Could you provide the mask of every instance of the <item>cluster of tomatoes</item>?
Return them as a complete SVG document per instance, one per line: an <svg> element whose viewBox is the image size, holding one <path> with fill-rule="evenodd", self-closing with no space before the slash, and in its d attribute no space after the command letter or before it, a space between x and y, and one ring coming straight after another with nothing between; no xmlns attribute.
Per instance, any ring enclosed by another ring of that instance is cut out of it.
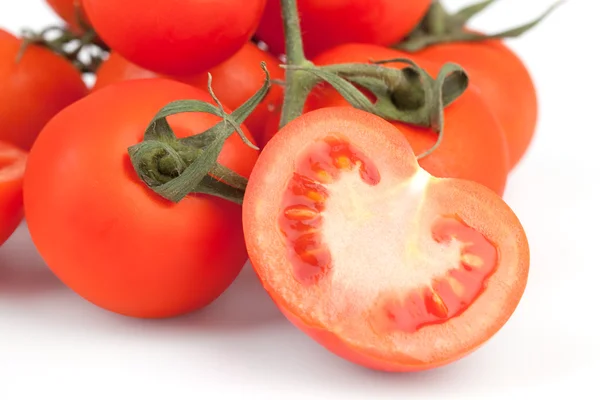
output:
<svg viewBox="0 0 600 400"><path fill-rule="evenodd" d="M226 291L249 259L266 291L290 321L332 352L358 364L388 371L420 370L447 364L480 347L508 321L524 293L529 269L529 241L517 217L502 198L508 175L527 151L537 126L537 98L528 69L500 38L490 39L465 27L469 19L492 2L486 1L450 15L437 0L265 0L197 1L46 0L66 22L63 38L21 37L0 30L0 122L0 244L25 220L34 244L50 269L71 289L95 305L126 316L142 318L176 317L205 307ZM79 57L86 48L103 52L101 59L85 65ZM81 43L76 52L61 49L73 37ZM93 74L93 85L84 83L83 74Z"/></svg>

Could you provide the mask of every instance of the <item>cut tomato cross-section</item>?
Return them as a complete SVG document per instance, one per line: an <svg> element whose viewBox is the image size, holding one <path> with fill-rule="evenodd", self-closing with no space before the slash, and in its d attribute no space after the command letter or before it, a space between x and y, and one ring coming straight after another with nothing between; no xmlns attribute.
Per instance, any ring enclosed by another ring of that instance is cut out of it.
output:
<svg viewBox="0 0 600 400"><path fill-rule="evenodd" d="M265 288L290 321L338 356L371 368L392 371L420 370L445 365L464 356L484 343L502 327L516 308L524 292L529 268L529 250L526 236L517 217L498 195L477 183L463 180L435 178L420 167L408 142L391 124L376 116L353 108L344 107L317 110L306 114L286 125L264 149L250 178L244 203L244 229L250 259Z"/></svg>

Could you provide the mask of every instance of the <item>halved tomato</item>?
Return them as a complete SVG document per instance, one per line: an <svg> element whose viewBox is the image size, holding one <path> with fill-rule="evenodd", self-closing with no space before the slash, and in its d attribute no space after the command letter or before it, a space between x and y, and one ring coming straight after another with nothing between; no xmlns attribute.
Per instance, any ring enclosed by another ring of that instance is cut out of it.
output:
<svg viewBox="0 0 600 400"><path fill-rule="evenodd" d="M388 371L407 371L428 369L444 365L463 357L482 345L504 326L518 305L526 287L529 265L529 249L526 234L516 215L496 193L473 181L434 177L420 167L406 138L390 123L372 114L349 107L313 110L286 125L265 147L250 178L243 207L244 232L250 259L265 288L290 321L332 352L348 360L370 368Z"/></svg>

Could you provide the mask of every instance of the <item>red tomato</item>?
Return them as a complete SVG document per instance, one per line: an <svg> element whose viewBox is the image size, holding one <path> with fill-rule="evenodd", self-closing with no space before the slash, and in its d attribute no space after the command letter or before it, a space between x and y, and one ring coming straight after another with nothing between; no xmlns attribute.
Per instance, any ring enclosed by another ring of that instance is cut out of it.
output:
<svg viewBox="0 0 600 400"><path fill-rule="evenodd" d="M438 45L427 48L417 53L404 55L434 62L438 65L448 62L454 62L462 66L470 76L471 84L477 88L483 98L498 117L507 138L509 154L509 168L514 168L524 156L532 141L536 129L538 114L538 106L536 89L530 73L521 59L500 40L471 43L455 43Z"/></svg>
<svg viewBox="0 0 600 400"><path fill-rule="evenodd" d="M65 107L85 96L88 90L78 70L66 60L46 49L35 45L30 45L26 50L21 60L17 63L17 56L22 40L0 29L0 124L3 128L0 134L0 140L10 142L24 149L28 150L45 124L57 113Z"/></svg>
<svg viewBox="0 0 600 400"><path fill-rule="evenodd" d="M132 62L144 68L164 74L179 75L188 75L203 72L226 60L242 48L245 43L250 40L256 29L267 0L231 0L224 2L209 0L181 0L174 5L171 0L155 0L149 7L147 1L137 0L83 0L85 11L96 31L106 44Z"/></svg>
<svg viewBox="0 0 600 400"><path fill-rule="evenodd" d="M431 0L372 0L368 1L360 0L337 0L333 1L313 0L297 0L306 56L312 58L322 51L340 44L349 42L370 43L382 45L390 45L397 42L413 30L424 16L431 4ZM281 14L280 0L268 0L266 8L258 29L256 35L270 47L270 51L276 54L285 54L285 46L283 24Z"/></svg>
<svg viewBox="0 0 600 400"><path fill-rule="evenodd" d="M435 177L449 177L467 179L484 185L503 196L509 171L507 147L505 135L497 119L478 93L476 88L469 88L462 96L445 110L444 136L441 145L430 155L420 160L419 164ZM394 59L400 57L397 51L380 46L360 44L349 44L339 46L321 54L313 61L318 65L358 62L366 63L372 60ZM436 143L438 136L431 130L412 126L402 123L393 123L408 140L416 154L422 154ZM328 86L313 92L306 105L305 111L326 107L350 105L334 90ZM439 70L438 66L419 60L419 65L435 77ZM405 68L406 63L387 64L388 67Z"/></svg>
<svg viewBox="0 0 600 400"><path fill-rule="evenodd" d="M303 115L285 126L264 149L249 180L243 207L243 223L249 257L266 290L291 322L326 348L343 358L370 368L388 371L408 371L429 369L453 362L481 346L501 329L515 310L524 292L528 276L529 252L527 237L516 215L493 191L471 181L433 177L418 165L408 142L393 125L374 115L351 107L319 109Z"/></svg>
<svg viewBox="0 0 600 400"><path fill-rule="evenodd" d="M84 14L82 5L81 4L81 0L45 0L55 12L73 29L77 32L80 32L82 27L80 22L88 23ZM84 21L80 21L78 17L78 12L82 13L80 16Z"/></svg>
<svg viewBox="0 0 600 400"><path fill-rule="evenodd" d="M84 298L101 307L128 316L151 318L177 316L206 306L223 293L236 277L247 259L242 229L241 206L213 196L191 194L179 203L168 202L148 188L135 173L127 152L128 147L140 142L148 124L161 107L174 100L191 99L210 101L208 93L185 84L165 79L123 81L94 93L60 113L45 127L31 152L25 177L24 190L25 213L33 241L47 264L64 283ZM236 134L227 139L219 163L248 178L259 153L246 146ZM220 118L206 113L183 113L168 118L177 137L184 137L204 131L217 123Z"/></svg>
<svg viewBox="0 0 600 400"><path fill-rule="evenodd" d="M259 90L264 83L265 75L260 66L261 61L266 63L271 79L284 79L284 73L277 58L259 49L255 44L248 42L235 54L231 58L209 70L213 77L212 86L215 93L221 102L231 109L236 109ZM97 90L115 82L126 80L159 77L160 75L133 64L114 51L110 56L100 67L97 72L96 82L93 90ZM246 120L245 124L256 138L259 146L263 145L258 139L263 136L266 122L282 99L283 89L280 85L275 84L270 87L269 93L262 102ZM197 75L189 76L172 76L169 77L206 90L208 82L208 72Z"/></svg>
<svg viewBox="0 0 600 400"><path fill-rule="evenodd" d="M23 176L25 169L27 153L20 149L4 142L0 142L0 245L2 245L13 233L23 218L23 207L22 188Z"/></svg>

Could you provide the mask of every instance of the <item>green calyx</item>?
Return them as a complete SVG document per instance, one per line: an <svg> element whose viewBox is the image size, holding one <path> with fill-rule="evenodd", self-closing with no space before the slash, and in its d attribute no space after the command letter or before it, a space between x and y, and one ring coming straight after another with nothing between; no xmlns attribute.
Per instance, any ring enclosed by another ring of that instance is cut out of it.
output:
<svg viewBox="0 0 600 400"><path fill-rule="evenodd" d="M311 66L305 67L286 67L289 69L300 70L311 77L311 83L327 82L354 107L377 115L389 121L401 122L431 129L438 134L438 141L434 147L417 158L424 158L438 147L443 136L443 110L461 96L468 87L469 81L467 74L459 65L448 63L443 66L436 78L432 77L412 60L400 58L398 59L374 61L369 64L354 63L333 65L320 67ZM408 65L401 69L385 67L390 63L402 63ZM371 101L358 87L365 89L375 97L375 102Z"/></svg>
<svg viewBox="0 0 600 400"><path fill-rule="evenodd" d="M21 60L29 46L34 45L41 46L68 60L82 73L94 73L103 61L107 52L107 48L99 44L97 34L92 30L87 30L81 35L75 33L65 27L59 26L50 26L38 32L30 30L24 30L21 35L23 40L15 61L18 63ZM88 50L88 60L83 60L81 55L85 48Z"/></svg>
<svg viewBox="0 0 600 400"><path fill-rule="evenodd" d="M227 139L234 134L238 134L245 144L254 149L258 150L243 133L240 126L266 95L270 86L269 74L263 61L261 66L266 76L265 83L257 93L231 114L227 114L212 90L212 77L209 73L208 89L216 105L206 102L194 100L180 100L169 103L156 114L146 130L143 141L129 148L128 151L135 171L146 185L162 197L177 203L190 193L202 193L217 196L241 204L247 182L247 179L218 163L218 157ZM222 117L221 122L204 132L187 138L177 138L167 120L169 116L188 112L203 112Z"/></svg>
<svg viewBox="0 0 600 400"><path fill-rule="evenodd" d="M430 46L437 44L455 42L474 42L495 39L516 38L527 32L536 26L555 10L555 9L565 1L558 1L539 17L534 20L523 25L493 34L484 34L466 31L465 26L470 20L493 4L497 0L485 0L466 7L453 14L447 12L439 0L434 0L429 10L418 26L406 39L393 47L409 52L416 52Z"/></svg>

